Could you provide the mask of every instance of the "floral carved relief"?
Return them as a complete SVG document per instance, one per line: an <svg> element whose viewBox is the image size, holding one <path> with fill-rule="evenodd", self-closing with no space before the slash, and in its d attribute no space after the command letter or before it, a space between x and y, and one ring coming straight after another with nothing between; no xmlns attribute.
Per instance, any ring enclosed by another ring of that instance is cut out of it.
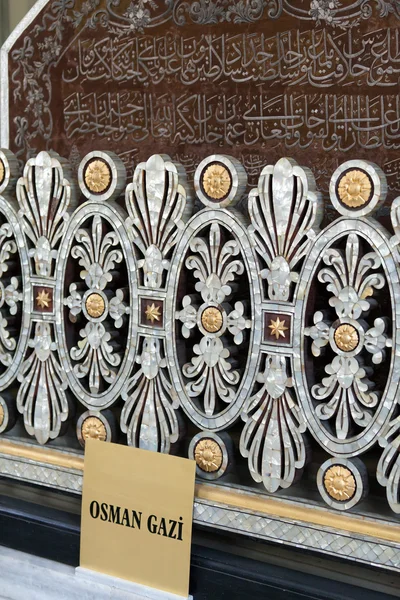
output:
<svg viewBox="0 0 400 600"><path fill-rule="evenodd" d="M353 233L347 237L344 253L332 248L327 249L323 255L323 261L327 266L319 271L318 278L332 295L329 299L329 304L336 314L327 323L322 312L316 312L313 317L314 325L305 329L305 334L313 340L312 351L315 356L320 356L324 348L329 345L334 354L333 360L325 366L326 377L312 388L312 396L317 402L316 413L322 421L333 420L336 434L339 439L346 439L352 427L352 422L359 427L365 427L371 422L372 412L380 400L380 395L375 392L371 378L374 370L366 364L362 357L365 353L370 353L372 365L379 365L385 359L385 349L391 347L392 342L387 333L387 322L381 318L377 318L370 325L365 319L375 301L374 295L385 286L385 277L377 271L382 265L377 253L371 252L361 255L359 238Z"/></svg>
<svg viewBox="0 0 400 600"><path fill-rule="evenodd" d="M201 410L207 415L212 416L220 410L221 403L230 403L235 397L241 377L239 371L231 367L236 351L229 342L230 339L236 347L240 347L251 324L243 302L237 300L232 307L228 301L233 297L233 290L246 270L240 255L240 245L234 240L224 241L225 232L219 224L212 224L208 232L208 238L196 237L191 240L188 255L185 261L186 268L193 273L195 295L185 295L182 300L182 309L176 313L176 318L181 324L181 331L184 338L190 339L192 333L196 335L198 342L193 345L193 355L190 361L182 366L182 373L187 382L185 386L188 397L192 399L198 398L201 403Z"/></svg>
<svg viewBox="0 0 400 600"><path fill-rule="evenodd" d="M117 234L113 232L103 233L103 221L97 214L92 221L91 229L79 229L75 236L77 244L72 247L71 255L81 265L80 277L85 283L85 290L79 289L76 283L71 284L69 290L70 295L63 302L69 309L70 319L75 320L78 315L82 314L86 322L80 333L81 340L70 351L71 357L75 364L74 370L78 378L88 378L88 386L92 394L98 394L104 384L114 383L122 357L116 352L112 343L112 335L107 326L107 321L113 322L113 327L118 330L122 327L125 315L129 313L129 307L125 301L123 289L116 289L114 293L109 287L118 266L123 260L123 252L118 248L119 242Z"/></svg>

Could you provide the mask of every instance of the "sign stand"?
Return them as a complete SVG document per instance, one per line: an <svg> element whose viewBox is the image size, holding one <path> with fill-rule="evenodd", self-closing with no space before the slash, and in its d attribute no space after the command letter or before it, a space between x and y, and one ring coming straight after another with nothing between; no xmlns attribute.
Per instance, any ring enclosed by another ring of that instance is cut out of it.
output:
<svg viewBox="0 0 400 600"><path fill-rule="evenodd" d="M121 592L121 600L193 600L193 596L184 597L160 590L101 573L80 567L77 567L75 571L75 577L82 579L94 584L100 584L112 588L113 598L118 598L114 592Z"/></svg>
<svg viewBox="0 0 400 600"><path fill-rule="evenodd" d="M136 599L161 600L188 600L195 477L195 462L187 459L100 441L88 440L85 449L85 467L83 484L80 568L76 572L76 576L112 589L120 600Z"/></svg>

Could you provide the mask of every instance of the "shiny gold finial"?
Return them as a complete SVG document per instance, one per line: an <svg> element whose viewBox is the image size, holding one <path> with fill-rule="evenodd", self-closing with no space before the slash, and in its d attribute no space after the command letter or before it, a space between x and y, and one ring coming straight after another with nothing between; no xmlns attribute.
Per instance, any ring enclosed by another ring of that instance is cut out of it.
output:
<svg viewBox="0 0 400 600"><path fill-rule="evenodd" d="M203 312L201 316L201 321L204 328L207 332L212 333L216 333L220 331L222 327L223 321L223 316L221 310L215 307L207 307Z"/></svg>
<svg viewBox="0 0 400 600"><path fill-rule="evenodd" d="M334 339L337 346L341 351L346 352L351 352L358 346L359 342L359 337L358 333L356 329L353 325L347 324L343 324L338 327L335 331L334 335Z"/></svg>
<svg viewBox="0 0 400 600"><path fill-rule="evenodd" d="M36 302L38 307L43 309L48 308L51 306L51 300L50 293L43 289L38 293L38 295L36 298Z"/></svg>
<svg viewBox="0 0 400 600"><path fill-rule="evenodd" d="M229 193L232 183L231 176L228 169L224 166L220 164L213 163L208 166L203 174L202 183L204 191L207 196L213 200L220 200L225 197Z"/></svg>
<svg viewBox="0 0 400 600"><path fill-rule="evenodd" d="M324 473L324 486L329 496L335 500L340 501L346 501L350 500L354 497L356 490L356 482L354 476L350 470L350 469L340 465L333 465Z"/></svg>
<svg viewBox="0 0 400 600"><path fill-rule="evenodd" d="M209 473L213 473L217 471L221 468L223 460L223 453L221 448L212 438L204 438L199 441L195 447L194 456L197 466L202 470Z"/></svg>
<svg viewBox="0 0 400 600"><path fill-rule="evenodd" d="M359 208L368 202L371 196L372 187L371 182L366 173L360 170L351 170L346 173L339 182L338 191L339 198L344 205L350 208Z"/></svg>
<svg viewBox="0 0 400 600"><path fill-rule="evenodd" d="M107 437L107 433L106 428L103 422L97 417L91 416L84 420L81 430L83 440L86 442L87 439L94 439L102 441L106 441Z"/></svg>
<svg viewBox="0 0 400 600"><path fill-rule="evenodd" d="M112 174L109 165L104 160L96 159L88 163L84 176L85 184L89 191L93 193L100 194L104 193L110 185Z"/></svg>
<svg viewBox="0 0 400 600"><path fill-rule="evenodd" d="M88 297L86 301L86 309L89 316L93 318L97 318L101 317L104 313L105 309L105 303L103 298L100 294L96 293L91 293Z"/></svg>

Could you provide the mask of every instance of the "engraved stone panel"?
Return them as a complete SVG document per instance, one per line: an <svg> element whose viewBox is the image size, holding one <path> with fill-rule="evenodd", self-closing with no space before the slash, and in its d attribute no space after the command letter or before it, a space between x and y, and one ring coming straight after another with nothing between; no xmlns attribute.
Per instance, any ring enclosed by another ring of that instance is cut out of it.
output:
<svg viewBox="0 0 400 600"><path fill-rule="evenodd" d="M6 48L3 58L3 79L8 78L10 84L3 89L3 146L8 145L23 160L41 150L52 148L78 165L81 158L93 149L116 151L132 175L134 164L146 159L155 151L168 154L185 166L190 178L203 157L221 150L241 160L248 173L251 185L255 185L267 154L270 164L287 153L304 165L313 168L319 188L326 193L330 175L342 161L352 157L368 158L373 151L375 160L387 173L391 200L399 190L400 106L398 98L400 9L394 0L297 0L218 0L202 1L168 0L161 2L150 0L41 0Z"/></svg>

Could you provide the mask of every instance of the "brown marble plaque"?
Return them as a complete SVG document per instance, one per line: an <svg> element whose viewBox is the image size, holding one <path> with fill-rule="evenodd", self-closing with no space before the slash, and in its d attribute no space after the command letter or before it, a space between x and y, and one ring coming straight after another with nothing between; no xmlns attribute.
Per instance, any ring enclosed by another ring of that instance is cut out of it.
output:
<svg viewBox="0 0 400 600"><path fill-rule="evenodd" d="M115 151L123 159L130 175L135 164L156 152L165 153L180 161L191 175L203 157L215 152L233 155L242 161L254 186L262 167L286 155L313 169L319 188L326 192L331 174L343 160L361 158L376 161L388 175L389 201L400 192L400 100L398 93L400 66L400 7L396 0L198 0L49 0L8 51L9 115L3 109L3 118L9 122L9 146L22 159L51 147L77 166L85 154L94 149Z"/></svg>

